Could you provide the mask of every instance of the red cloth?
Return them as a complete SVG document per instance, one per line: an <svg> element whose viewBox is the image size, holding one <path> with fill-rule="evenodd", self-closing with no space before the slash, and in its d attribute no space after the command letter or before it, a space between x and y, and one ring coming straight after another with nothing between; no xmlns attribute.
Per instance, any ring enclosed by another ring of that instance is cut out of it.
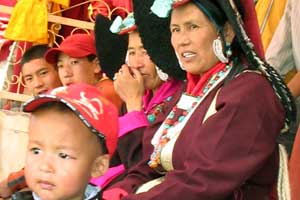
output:
<svg viewBox="0 0 300 200"><path fill-rule="evenodd" d="M120 110L123 102L119 96L116 92L114 88L113 81L108 78L107 79L101 80L100 80L96 86L101 92L101 93L103 96L114 104L118 110Z"/></svg>
<svg viewBox="0 0 300 200"><path fill-rule="evenodd" d="M97 14L99 14L104 15L102 16L110 17L109 15L112 10L116 8L111 15L112 15L111 19L112 19L116 16L120 16L123 18L125 18L127 16L127 12L125 11L132 12L133 9L132 0L104 0L105 3L104 3L101 1L95 1L91 3L93 7L95 10L93 14L94 20ZM107 6L109 6L109 11ZM106 6L105 2L106 3L108 4ZM117 8L120 7L121 9ZM122 9L123 8L125 9Z"/></svg>
<svg viewBox="0 0 300 200"><path fill-rule="evenodd" d="M226 64L220 62L215 65L215 66L211 68L205 73L201 76L202 75L194 75L190 73L187 72L188 85L187 86L187 93L195 96L200 95L201 92L206 83L211 76L222 70L226 67Z"/></svg>
<svg viewBox="0 0 300 200"><path fill-rule="evenodd" d="M10 174L9 173L8 180L8 187L9 187L11 191L15 192L26 187L27 186L25 181L24 174L24 169L21 170L17 172L14 172Z"/></svg>
<svg viewBox="0 0 300 200"><path fill-rule="evenodd" d="M289 176L290 180L291 196L291 200L299 200L300 198L300 156L300 129L299 127L296 135L292 152L291 157L289 161Z"/></svg>
<svg viewBox="0 0 300 200"><path fill-rule="evenodd" d="M245 31L246 29L247 34L253 43L254 44L254 48L258 54L261 58L264 58L264 52L261 38L259 26L256 13L254 2L253 0L242 0L242 3L244 7L245 16L244 17Z"/></svg>
<svg viewBox="0 0 300 200"><path fill-rule="evenodd" d="M9 19L10 15L5 13L0 13L0 49L0 61L5 60L7 57L9 53L9 47L12 43L12 41L7 40L2 36L4 36L4 32L8 24ZM16 1L17 0L1 0L0 5L11 6L11 7L15 5ZM1 46L2 44L2 48Z"/></svg>

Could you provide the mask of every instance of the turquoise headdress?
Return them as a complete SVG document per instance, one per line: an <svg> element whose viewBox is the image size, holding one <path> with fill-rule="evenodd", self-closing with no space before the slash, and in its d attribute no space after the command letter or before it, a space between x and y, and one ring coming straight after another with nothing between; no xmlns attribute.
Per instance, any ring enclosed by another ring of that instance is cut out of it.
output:
<svg viewBox="0 0 300 200"><path fill-rule="evenodd" d="M137 27L135 23L134 15L135 14L131 13L123 20L120 16L117 16L110 27L110 31L113 33L115 33L121 35L127 33L128 33L137 29Z"/></svg>

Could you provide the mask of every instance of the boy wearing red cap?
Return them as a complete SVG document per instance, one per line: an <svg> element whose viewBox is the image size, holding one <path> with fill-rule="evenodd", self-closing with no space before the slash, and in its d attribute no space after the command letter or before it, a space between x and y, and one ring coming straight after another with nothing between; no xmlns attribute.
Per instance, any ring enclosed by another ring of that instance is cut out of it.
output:
<svg viewBox="0 0 300 200"><path fill-rule="evenodd" d="M91 177L101 175L107 170L109 162L109 158L115 150L117 143L117 134L118 126L117 121L118 113L116 109L109 101L102 97L97 88L86 84L80 83L64 87L60 87L53 90L46 94L42 94L24 104L23 111L32 113L29 126L29 140L25 168L25 176L27 184L32 191L27 197L32 195L33 197L28 199L99 199L99 189L88 184Z"/></svg>
<svg viewBox="0 0 300 200"><path fill-rule="evenodd" d="M45 55L45 58L47 62L58 65L57 67L60 79L63 85L70 85L70 84L82 82L94 85L100 90L104 97L105 97L109 100L119 109L121 108L122 101L115 91L114 89L112 80L111 80L103 74L99 61L96 55L95 41L93 35L85 34L74 34L69 36L62 42L58 48L53 48L47 51Z"/></svg>

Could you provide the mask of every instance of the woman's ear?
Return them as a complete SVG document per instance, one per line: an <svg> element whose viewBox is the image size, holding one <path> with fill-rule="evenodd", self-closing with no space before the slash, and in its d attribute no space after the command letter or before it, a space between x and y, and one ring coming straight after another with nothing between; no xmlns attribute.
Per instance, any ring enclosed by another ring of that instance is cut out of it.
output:
<svg viewBox="0 0 300 200"><path fill-rule="evenodd" d="M107 154L103 154L105 155L101 155L96 158L93 164L91 174L92 177L97 177L102 175L108 170L109 166L109 155Z"/></svg>
<svg viewBox="0 0 300 200"><path fill-rule="evenodd" d="M223 31L225 41L230 43L231 44L235 36L235 33L233 29L232 25L227 22L226 22L224 26Z"/></svg>

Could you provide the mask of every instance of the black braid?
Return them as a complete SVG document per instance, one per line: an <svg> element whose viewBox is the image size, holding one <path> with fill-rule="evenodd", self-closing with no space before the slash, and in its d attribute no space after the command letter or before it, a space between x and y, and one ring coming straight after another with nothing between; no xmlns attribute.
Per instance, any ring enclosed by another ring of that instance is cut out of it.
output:
<svg viewBox="0 0 300 200"><path fill-rule="evenodd" d="M276 94L279 98L286 112L285 125L281 132L283 133L287 133L290 127L295 123L296 117L296 107L294 99L291 93L281 77L274 68L260 58L254 50L254 46L247 35L243 27L243 23L240 15L236 8L232 0L232 5L230 2L231 0L218 0L219 3L223 8L226 12L228 18L236 34L236 36L243 51L247 60L248 60L250 69L257 70L261 71L264 74L271 84Z"/></svg>

